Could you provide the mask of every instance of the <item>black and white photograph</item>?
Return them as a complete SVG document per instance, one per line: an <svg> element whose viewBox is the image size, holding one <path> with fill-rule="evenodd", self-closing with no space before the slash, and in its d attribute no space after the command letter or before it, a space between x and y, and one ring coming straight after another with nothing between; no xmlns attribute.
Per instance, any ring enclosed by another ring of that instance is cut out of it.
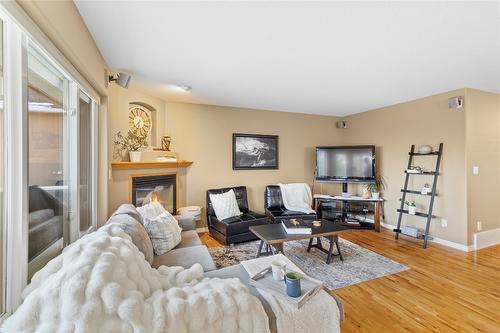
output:
<svg viewBox="0 0 500 333"><path fill-rule="evenodd" d="M247 134L233 133L233 170L264 169L278 169L279 162L278 159L278 136L274 135L265 135Z"/></svg>

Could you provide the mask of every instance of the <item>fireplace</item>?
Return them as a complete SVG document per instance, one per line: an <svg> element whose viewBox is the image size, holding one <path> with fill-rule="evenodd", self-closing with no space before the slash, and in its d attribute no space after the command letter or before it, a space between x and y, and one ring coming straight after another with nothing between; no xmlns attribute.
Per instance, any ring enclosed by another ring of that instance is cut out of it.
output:
<svg viewBox="0 0 500 333"><path fill-rule="evenodd" d="M148 203L156 201L163 205L164 208L173 214L175 214L177 209L177 174L161 174L159 175L131 175L131 186L130 191L131 203L137 207L143 206Z"/></svg>

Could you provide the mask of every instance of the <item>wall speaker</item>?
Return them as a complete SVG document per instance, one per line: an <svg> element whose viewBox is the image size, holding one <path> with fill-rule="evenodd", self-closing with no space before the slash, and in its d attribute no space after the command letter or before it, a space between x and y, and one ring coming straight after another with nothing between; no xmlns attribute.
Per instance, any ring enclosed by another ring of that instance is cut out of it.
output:
<svg viewBox="0 0 500 333"><path fill-rule="evenodd" d="M459 109L463 108L463 98L459 97L453 97L448 99L448 107L451 109Z"/></svg>
<svg viewBox="0 0 500 333"><path fill-rule="evenodd" d="M346 129L347 127L347 122L345 121L338 121L337 123L336 121L336 126L337 128Z"/></svg>
<svg viewBox="0 0 500 333"><path fill-rule="evenodd" d="M131 79L131 75L124 73L121 72L115 75L109 75L108 81L110 82L114 81L120 86L126 89L127 89L130 83Z"/></svg>

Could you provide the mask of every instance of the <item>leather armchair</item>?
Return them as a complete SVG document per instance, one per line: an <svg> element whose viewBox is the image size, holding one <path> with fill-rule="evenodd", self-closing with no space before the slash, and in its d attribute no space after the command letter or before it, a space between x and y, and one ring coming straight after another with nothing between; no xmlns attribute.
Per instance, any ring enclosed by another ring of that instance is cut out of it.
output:
<svg viewBox="0 0 500 333"><path fill-rule="evenodd" d="M277 185L268 185L265 190L265 196L264 201L265 209L265 213L270 219L274 223L280 223L284 219L289 219L293 218L309 220L313 220L317 218L317 216L315 213L307 214L302 212L292 211L286 209L283 203L280 187Z"/></svg>
<svg viewBox="0 0 500 333"><path fill-rule="evenodd" d="M208 190L206 195L207 205L207 221L209 228L210 235L224 244L229 244L248 241L258 239L249 229L250 226L268 224L268 219L265 215L250 211L248 207L247 190L245 186L236 186L238 187L233 187L217 189L212 189ZM228 218L223 220L218 220L213 209L209 194L220 194L228 191L232 189L235 193L238 205L242 215L235 217Z"/></svg>

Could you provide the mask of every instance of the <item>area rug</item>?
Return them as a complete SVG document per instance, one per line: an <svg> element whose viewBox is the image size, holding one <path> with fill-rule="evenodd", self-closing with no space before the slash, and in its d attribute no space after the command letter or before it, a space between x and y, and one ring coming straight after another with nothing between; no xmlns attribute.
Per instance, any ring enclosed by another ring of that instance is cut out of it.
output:
<svg viewBox="0 0 500 333"><path fill-rule="evenodd" d="M339 241L344 261L341 261L339 257L333 257L330 265L325 264L326 254L314 248L308 254L307 250L308 240L292 241L284 244L284 251L286 256L300 267L308 274L313 277L323 281L328 288L333 289L337 289L385 276L401 272L409 269L409 268L390 259L362 247L349 241L340 238ZM241 261L255 258L260 241L254 241L230 246L225 246L209 248L209 252L218 268L221 268L237 264ZM324 240L322 245L326 247L328 241Z"/></svg>

